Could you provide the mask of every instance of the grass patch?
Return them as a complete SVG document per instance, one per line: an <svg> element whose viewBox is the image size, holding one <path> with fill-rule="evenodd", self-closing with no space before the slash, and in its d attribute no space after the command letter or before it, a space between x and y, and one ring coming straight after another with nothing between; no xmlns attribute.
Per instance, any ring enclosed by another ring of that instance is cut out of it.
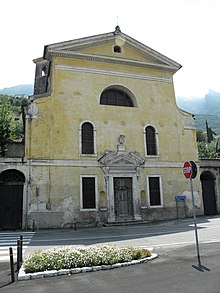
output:
<svg viewBox="0 0 220 293"><path fill-rule="evenodd" d="M78 268L90 266L107 265L118 263L128 262L134 260L140 259L151 256L151 252L145 248L127 247L120 247L107 245L105 246L77 247L73 246L69 246L60 248L45 250L37 250L32 254L26 257L23 264L25 273L30 273L46 271L51 270L58 270L65 269Z"/></svg>

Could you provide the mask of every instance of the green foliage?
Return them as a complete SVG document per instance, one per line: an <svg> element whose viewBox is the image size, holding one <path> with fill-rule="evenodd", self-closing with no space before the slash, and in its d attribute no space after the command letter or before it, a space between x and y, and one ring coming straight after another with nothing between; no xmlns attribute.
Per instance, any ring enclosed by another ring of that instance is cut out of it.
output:
<svg viewBox="0 0 220 293"><path fill-rule="evenodd" d="M13 115L12 116L11 106L9 100L6 98L1 98L0 101L0 155L4 157L6 152L8 143L9 143L11 134L11 126Z"/></svg>
<svg viewBox="0 0 220 293"><path fill-rule="evenodd" d="M21 120L16 120L18 121L12 121L11 126L10 141L15 141L23 138L24 136L23 124Z"/></svg>
<svg viewBox="0 0 220 293"><path fill-rule="evenodd" d="M211 128L215 133L220 134L220 129L219 116L215 115L195 115L195 125L196 129L202 129L205 133L206 131L206 125L205 121L207 120Z"/></svg>
<svg viewBox="0 0 220 293"><path fill-rule="evenodd" d="M207 119L206 121L206 127L207 141L208 143L212 143L210 142L214 140L214 138L213 134L214 134L212 130L208 125Z"/></svg>
<svg viewBox="0 0 220 293"><path fill-rule="evenodd" d="M196 130L197 143L198 142L205 142L206 140L206 135L204 133L202 129L200 129Z"/></svg>
<svg viewBox="0 0 220 293"><path fill-rule="evenodd" d="M25 258L24 263L24 268L26 273L38 272L42 271L53 270L67 269L83 267L89 266L106 265L131 261L135 259L139 259L151 256L151 252L145 248L123 247L118 248L115 246L104 246L82 247L67 246L62 248L46 250L39 250L35 252L29 256Z"/></svg>
<svg viewBox="0 0 220 293"><path fill-rule="evenodd" d="M8 97L12 107L16 107L20 108L22 106L27 104L27 98L22 96L13 96L15 97L10 96L12 97Z"/></svg>
<svg viewBox="0 0 220 293"><path fill-rule="evenodd" d="M199 158L219 158L220 156L220 150L217 143L213 141L211 143L201 142L197 142Z"/></svg>
<svg viewBox="0 0 220 293"><path fill-rule="evenodd" d="M220 156L220 146L217 138L214 137L216 134L208 125L207 119L205 123L206 127L206 133L204 133L202 129L198 129L196 132L197 136L197 142L199 158L219 158Z"/></svg>
<svg viewBox="0 0 220 293"><path fill-rule="evenodd" d="M21 104L26 102L23 100L15 99L13 100L14 97L12 97L0 95L0 154L3 158L5 155L7 150L7 146L11 140L12 141L17 140L23 138L24 134L23 133L23 125L21 120L14 121L13 117L13 109L14 105L20 105L16 108L20 108Z"/></svg>

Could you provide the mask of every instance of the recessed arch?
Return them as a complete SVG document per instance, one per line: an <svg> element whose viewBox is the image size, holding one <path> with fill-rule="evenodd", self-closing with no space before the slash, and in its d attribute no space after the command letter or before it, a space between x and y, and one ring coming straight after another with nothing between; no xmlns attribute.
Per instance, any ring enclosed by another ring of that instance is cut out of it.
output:
<svg viewBox="0 0 220 293"><path fill-rule="evenodd" d="M100 104L103 105L119 106L132 107L137 107L137 102L135 97L133 93L127 88L121 85L111 85L103 90L100 96Z"/></svg>
<svg viewBox="0 0 220 293"><path fill-rule="evenodd" d="M153 124L146 124L143 129L144 137L145 155L146 156L159 156L159 145L158 132L156 128Z"/></svg>
<svg viewBox="0 0 220 293"><path fill-rule="evenodd" d="M25 182L25 178L24 174L20 171L15 169L11 169L7 170L4 170L4 171L0 173L0 184L12 184L19 185L19 184L23 185Z"/></svg>
<svg viewBox="0 0 220 293"><path fill-rule="evenodd" d="M79 128L79 147L80 155L89 156L95 156L96 154L96 129L95 125L92 121L86 120L82 122L81 121Z"/></svg>
<svg viewBox="0 0 220 293"><path fill-rule="evenodd" d="M215 175L214 177L214 173L213 175L210 171L203 171L200 176L200 180L216 180Z"/></svg>

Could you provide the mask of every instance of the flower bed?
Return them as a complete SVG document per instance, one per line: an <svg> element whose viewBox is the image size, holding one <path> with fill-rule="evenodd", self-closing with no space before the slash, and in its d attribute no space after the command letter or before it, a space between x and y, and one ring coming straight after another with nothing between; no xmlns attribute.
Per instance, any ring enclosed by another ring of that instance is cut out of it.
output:
<svg viewBox="0 0 220 293"><path fill-rule="evenodd" d="M151 256L151 251L145 248L131 247L120 247L107 245L105 246L77 247L73 246L69 246L60 248L45 250L37 250L32 254L26 257L23 264L24 271L27 275L27 273L43 272L47 271L56 270L56 271L61 270L96 266L113 265L119 263L123 263L130 262L134 260L143 259Z"/></svg>

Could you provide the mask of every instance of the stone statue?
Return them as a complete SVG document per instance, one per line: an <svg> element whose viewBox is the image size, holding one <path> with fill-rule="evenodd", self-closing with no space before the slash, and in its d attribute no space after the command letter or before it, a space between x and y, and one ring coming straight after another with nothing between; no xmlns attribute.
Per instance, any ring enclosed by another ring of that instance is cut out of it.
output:
<svg viewBox="0 0 220 293"><path fill-rule="evenodd" d="M124 135L120 135L118 139L119 144L123 145L125 140L125 136Z"/></svg>

